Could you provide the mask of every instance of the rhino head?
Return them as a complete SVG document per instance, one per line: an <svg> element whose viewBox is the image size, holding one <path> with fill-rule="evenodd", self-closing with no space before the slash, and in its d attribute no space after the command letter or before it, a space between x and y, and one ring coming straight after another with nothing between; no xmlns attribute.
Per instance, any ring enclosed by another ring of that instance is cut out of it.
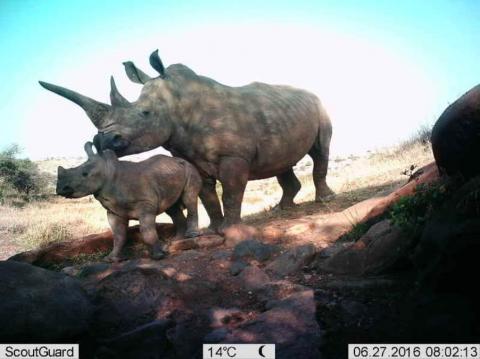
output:
<svg viewBox="0 0 480 359"><path fill-rule="evenodd" d="M132 62L125 62L124 64L127 75L134 82L144 84L141 96L136 102L130 102L120 94L113 78L111 78L110 105L97 101L71 90L58 86L40 81L42 87L70 100L83 108L87 115L98 130L98 134L94 138L94 143L98 150L111 149L119 156L123 156L143 152L165 144L171 136L172 130L172 122L170 116L172 104L172 84L166 80L165 70L156 50L150 57L150 63L161 75L156 78L152 78L136 68Z"/></svg>
<svg viewBox="0 0 480 359"><path fill-rule="evenodd" d="M109 177L113 164L118 160L114 152L109 150L103 151L102 154L95 154L92 149L93 143L87 142L84 147L89 159L82 164L74 168L66 169L61 166L58 167L57 183L56 192L57 194L67 198L78 198L97 193L103 186Z"/></svg>

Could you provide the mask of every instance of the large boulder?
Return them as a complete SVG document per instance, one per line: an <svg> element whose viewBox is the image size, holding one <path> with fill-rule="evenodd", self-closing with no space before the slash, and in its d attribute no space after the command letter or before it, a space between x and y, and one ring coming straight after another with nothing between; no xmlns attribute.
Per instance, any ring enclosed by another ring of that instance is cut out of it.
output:
<svg viewBox="0 0 480 359"><path fill-rule="evenodd" d="M397 268L407 261L414 243L414 237L403 234L402 230L395 226L388 220L384 220L373 225L358 241L351 245L338 251L326 259L318 257L313 264L313 266L325 271L338 274L365 275L375 275L387 273Z"/></svg>
<svg viewBox="0 0 480 359"><path fill-rule="evenodd" d="M431 138L433 153L436 161L441 171L449 175L461 174L466 178L470 178L476 175L480 174L480 163L477 158L480 153L480 85L477 85L458 99L445 110L439 118L433 128Z"/></svg>
<svg viewBox="0 0 480 359"><path fill-rule="evenodd" d="M93 311L89 299L77 280L60 273L50 271L27 264L13 261L1 261L0 266L0 320L4 323L0 327L0 342L59 342L67 340L77 340L88 332L91 316Z"/></svg>

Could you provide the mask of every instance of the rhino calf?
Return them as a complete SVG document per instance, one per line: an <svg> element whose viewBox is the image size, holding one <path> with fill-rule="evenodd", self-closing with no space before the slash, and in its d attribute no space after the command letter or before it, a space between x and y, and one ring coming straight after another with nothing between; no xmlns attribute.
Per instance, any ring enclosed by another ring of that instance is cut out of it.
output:
<svg viewBox="0 0 480 359"><path fill-rule="evenodd" d="M58 176L56 193L67 198L78 198L93 194L107 211L108 220L112 230L114 239L113 251L105 258L110 261L119 261L121 251L126 241L128 223L129 219L139 219L143 241L150 246L151 255L152 259L159 259L165 256L156 231L155 219L158 214L166 212L172 219L177 231L177 236L194 237L199 235L198 228L197 197L202 186L201 177L193 165L179 158L157 155L140 162L119 161L114 151L106 150L99 154L94 154L91 142L86 142L85 149L89 159L79 166L69 169L58 167ZM188 213L186 221L182 211L184 205L187 209Z"/></svg>

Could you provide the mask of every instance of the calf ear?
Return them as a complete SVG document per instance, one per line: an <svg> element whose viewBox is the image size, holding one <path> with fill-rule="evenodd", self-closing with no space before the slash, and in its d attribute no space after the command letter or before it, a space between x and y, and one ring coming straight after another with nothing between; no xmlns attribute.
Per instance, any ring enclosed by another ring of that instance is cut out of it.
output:
<svg viewBox="0 0 480 359"><path fill-rule="evenodd" d="M90 142L86 142L84 146L84 149L89 159L93 157L96 154L94 154L92 146L93 146L93 143L89 141Z"/></svg>
<svg viewBox="0 0 480 359"><path fill-rule="evenodd" d="M102 152L101 157L105 159L107 161L114 162L118 161L118 157L116 155L114 151L107 149Z"/></svg>
<svg viewBox="0 0 480 359"><path fill-rule="evenodd" d="M150 76L146 74L135 66L133 62L129 61L123 63L127 75L130 80L135 83L144 84L148 81L152 79Z"/></svg>
<svg viewBox="0 0 480 359"><path fill-rule="evenodd" d="M63 175L66 171L64 167L60 166L58 166L57 171L57 172L59 176Z"/></svg>

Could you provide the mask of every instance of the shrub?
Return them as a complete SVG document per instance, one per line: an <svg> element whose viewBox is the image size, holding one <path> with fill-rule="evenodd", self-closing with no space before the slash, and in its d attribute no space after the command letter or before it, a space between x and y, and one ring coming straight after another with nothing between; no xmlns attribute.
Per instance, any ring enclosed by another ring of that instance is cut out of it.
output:
<svg viewBox="0 0 480 359"><path fill-rule="evenodd" d="M34 225L29 226L27 230L19 237L18 244L24 248L30 250L30 249L41 248L46 246L52 243L59 242L71 239L72 235L70 231L66 225L58 223L39 223Z"/></svg>
<svg viewBox="0 0 480 359"><path fill-rule="evenodd" d="M25 201L29 201L36 196L44 194L46 190L48 181L48 175L39 171L37 165L29 159L23 158L18 158L21 151L18 145L14 144L0 152L0 203L4 203L7 198L16 199L20 198Z"/></svg>
<svg viewBox="0 0 480 359"><path fill-rule="evenodd" d="M426 222L431 216L434 210L438 209L448 196L448 191L446 185L442 183L436 183L438 184L422 185L417 186L416 191L414 195L400 198L391 208L388 215L393 223L412 235L418 235Z"/></svg>

